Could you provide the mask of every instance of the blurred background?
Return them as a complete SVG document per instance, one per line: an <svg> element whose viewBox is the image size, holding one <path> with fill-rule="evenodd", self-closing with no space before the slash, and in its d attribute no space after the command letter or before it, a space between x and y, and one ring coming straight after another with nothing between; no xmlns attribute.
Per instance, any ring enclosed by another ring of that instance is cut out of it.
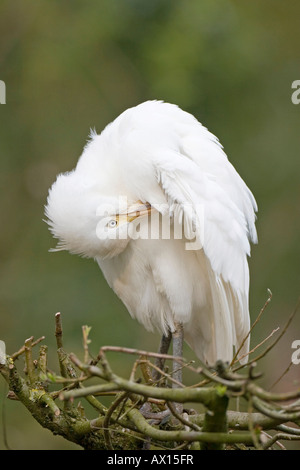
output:
<svg viewBox="0 0 300 470"><path fill-rule="evenodd" d="M0 106L0 161L1 213L0 256L0 338L6 342L8 354L17 351L27 337L45 335L51 369L57 370L55 353L54 316L59 310L62 315L65 349L82 357L82 324L91 326L91 351L96 354L100 346L106 344L157 350L159 336L146 332L130 315L108 286L96 263L63 252L48 253L55 243L42 219L48 190L58 173L72 169L81 153L91 127L99 131L127 108L149 99L159 99L173 103L192 113L220 139L230 160L254 193L259 206L258 221L259 245L252 247L250 307L252 322L256 318L271 289L274 297L252 335L253 347L278 327L282 328L295 307L299 293L299 243L300 107L291 103L292 81L299 79L300 3L296 0L285 3L279 0L214 0L106 0L85 2L77 0L2 0L0 4L0 79L6 83L6 105ZM11 449L68 449L77 447L41 428L20 403L5 400L6 426L0 425L0 449L5 449L4 430ZM292 340L300 339L300 312L288 331L259 367L264 373L262 384L269 389L291 363ZM272 390L285 391L299 385L300 365L293 365ZM132 359L116 356L111 357L117 372L129 374ZM0 381L1 404L7 391L4 381ZM258 352L275 339L277 332Z"/></svg>

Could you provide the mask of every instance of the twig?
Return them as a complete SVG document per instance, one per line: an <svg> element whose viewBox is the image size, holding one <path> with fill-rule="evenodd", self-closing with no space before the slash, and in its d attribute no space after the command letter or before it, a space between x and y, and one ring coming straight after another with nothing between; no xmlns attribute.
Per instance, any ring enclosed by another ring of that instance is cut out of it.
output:
<svg viewBox="0 0 300 470"><path fill-rule="evenodd" d="M107 411L107 408L101 403L92 395L89 395L84 397L89 404L97 411L104 417Z"/></svg>
<svg viewBox="0 0 300 470"><path fill-rule="evenodd" d="M25 350L25 345L23 345L19 350L11 355L11 358L13 361L17 359L20 355L24 354ZM32 341L31 347L33 348L35 346L45 339L45 336L43 336L39 338L35 341ZM33 339L33 337L30 338Z"/></svg>
<svg viewBox="0 0 300 470"><path fill-rule="evenodd" d="M180 430L178 431L166 431L155 428L148 423L137 409L132 409L128 414L130 418L134 423L140 432L154 439L162 441L175 441L180 442L185 441L192 442L197 441L201 442L220 443L228 443L241 442L247 444L253 444L251 433L247 432L235 433L230 434L226 433L201 432Z"/></svg>
<svg viewBox="0 0 300 470"><path fill-rule="evenodd" d="M285 433L295 435L300 436L300 429L298 428L293 428L293 427L282 424L281 424L277 426L276 425L276 429Z"/></svg>
<svg viewBox="0 0 300 470"><path fill-rule="evenodd" d="M124 419L129 411L134 408L138 406L138 405L141 401L138 397L137 401L132 403L131 407L126 410L121 416L121 412L122 413L126 403L126 401L123 402L123 405L119 412L117 417L116 418L116 422L119 422L119 420L124 420ZM128 396L130 396L129 393Z"/></svg>
<svg viewBox="0 0 300 470"><path fill-rule="evenodd" d="M261 450L262 448L262 446L257 435L257 434L256 430L254 426L252 414L253 414L253 400L251 396L250 395L248 402L248 414L249 418L248 425L249 430L252 436L253 441L255 448Z"/></svg>
<svg viewBox="0 0 300 470"><path fill-rule="evenodd" d="M257 385L253 383L248 383L247 386L247 391L263 400L268 401L288 401L300 397L300 389L291 392L287 392L279 393L269 392L263 389Z"/></svg>
<svg viewBox="0 0 300 470"><path fill-rule="evenodd" d="M38 367L40 373L45 374L46 374L47 370L47 346L45 345L41 345L40 348L39 352Z"/></svg>
<svg viewBox="0 0 300 470"><path fill-rule="evenodd" d="M245 412L234 411L228 410L227 413L228 428L236 430L248 430L249 420L249 413ZM262 429L272 429L278 425L280 421L270 418L261 413L253 412L251 415L253 426L256 426ZM204 414L196 414L194 415L190 415L189 419L193 422L202 428L204 421Z"/></svg>
<svg viewBox="0 0 300 470"><path fill-rule="evenodd" d="M264 431L261 431L261 435L263 444L263 450L265 449L264 447L268 441L267 440L268 439L272 439L272 436ZM275 444L282 450L286 450L285 446L279 442L277 441L273 443ZM271 443L270 447L272 445ZM266 441L265 439L266 438Z"/></svg>
<svg viewBox="0 0 300 470"><path fill-rule="evenodd" d="M184 388L173 389L154 387L137 383L134 383L128 380L122 378L112 373L107 361L105 365L108 369L103 372L97 367L83 364L72 352L69 356L72 361L78 368L93 376L93 375L106 380L109 378L115 385L116 389L123 390L148 397L173 401L181 403L188 402L209 403L214 388L198 388L188 389ZM73 391L68 393L74 393Z"/></svg>
<svg viewBox="0 0 300 470"><path fill-rule="evenodd" d="M200 430L199 426L198 426L194 423L185 419L179 412L178 414L176 407L171 403L173 402L167 402L167 405L171 412L177 420L181 422L183 425L188 427L198 432Z"/></svg>
<svg viewBox="0 0 300 470"><path fill-rule="evenodd" d="M140 361L138 358L134 363L132 369L129 380L134 382L135 380L135 375L138 365L141 365L141 368L142 374L146 383L152 383L152 381L151 374L149 374L148 369L150 367L146 367L142 366L146 363L148 364L148 361Z"/></svg>
<svg viewBox="0 0 300 470"><path fill-rule="evenodd" d="M232 366L236 361L239 353L242 349L246 341L251 333L253 329L259 321L266 308L271 301L272 297L272 293L269 288L268 291L269 296L264 305L261 309L258 316L251 327L248 333L243 340L240 346L234 356L231 362L230 366Z"/></svg>
<svg viewBox="0 0 300 470"><path fill-rule="evenodd" d="M124 426L121 430L116 428L112 429L110 427L110 431L113 433L120 434L126 434L131 437L134 436L135 439L147 443L148 438L145 439L145 438L140 432L136 431L136 427L134 427L126 426L133 432L128 432ZM103 426L97 426L96 421L91 425L92 428L96 430L100 430L100 429L104 430ZM169 447L164 446L160 442L159 446L157 446L156 450L169 450Z"/></svg>
<svg viewBox="0 0 300 470"><path fill-rule="evenodd" d="M90 357L88 345L90 342L89 338L89 334L91 330L91 327L89 327L86 325L85 325L83 326L82 327L83 340L84 356L84 362L87 363L88 363L89 357Z"/></svg>
<svg viewBox="0 0 300 470"><path fill-rule="evenodd" d="M158 372L158 374L157 375L161 377L157 380L151 383L158 384L165 378L169 379L170 381L170 382L174 383L183 389L184 385L176 380L168 373L161 369L157 366L148 361L142 360L138 361L141 363L144 362L148 362L149 366L153 368L154 370Z"/></svg>
<svg viewBox="0 0 300 470"><path fill-rule="evenodd" d="M300 419L300 412L289 413L284 411L285 410L280 410L278 411L274 409L270 409L265 402L264 402L256 396L252 397L254 407L259 411L265 415L275 419L280 420L283 422L294 421Z"/></svg>
<svg viewBox="0 0 300 470"><path fill-rule="evenodd" d="M97 357L99 361L102 356L102 352L108 351L125 353L128 354L139 355L149 357L154 357L166 359L176 360L184 364L185 359L181 357L165 354L163 354L152 352L136 349L123 347L111 346L102 346Z"/></svg>
<svg viewBox="0 0 300 470"><path fill-rule="evenodd" d="M245 384L247 379L245 378L238 380L233 381L221 377L215 373L210 372L207 368L203 367L201 367L201 373L205 376L212 381L223 385L229 389L235 391L239 391L243 390Z"/></svg>
<svg viewBox="0 0 300 470"><path fill-rule="evenodd" d="M55 314L55 333L57 345L57 348L63 348L62 333L63 335L62 329L61 316L60 312L59 312Z"/></svg>
<svg viewBox="0 0 300 470"><path fill-rule="evenodd" d="M285 333L294 317L295 316L300 305L300 297L293 312L290 316L279 336L276 339L270 346L266 348L266 350L255 358L248 362L247 364L237 367L237 368L233 370L236 371L254 362L256 362L266 355L279 341Z"/></svg>
<svg viewBox="0 0 300 470"><path fill-rule="evenodd" d="M288 366L276 381L273 383L269 389L270 390L272 390L281 380L289 371L292 366L293 366L293 362L291 361Z"/></svg>
<svg viewBox="0 0 300 470"><path fill-rule="evenodd" d="M113 450L113 447L111 442L109 426L110 420L112 415L115 410L123 400L127 400L128 396L128 392L125 392L118 396L107 411L106 415L103 422L104 436L106 447L109 450Z"/></svg>
<svg viewBox="0 0 300 470"><path fill-rule="evenodd" d="M265 338L252 349L247 353L239 357L239 361L245 357L246 357L251 354L257 349L261 346L275 334L280 328L281 327L277 327ZM237 362L236 360L235 362Z"/></svg>
<svg viewBox="0 0 300 470"><path fill-rule="evenodd" d="M293 312L290 316L281 333L280 334L270 346L261 354L251 361L252 362L256 362L267 354L279 341L285 333L287 330L290 324L297 312L298 308L300 304L300 298L299 300L294 311Z"/></svg>
<svg viewBox="0 0 300 470"><path fill-rule="evenodd" d="M300 436L290 435L292 434L277 433L268 441L263 445L263 450L265 450L272 446L273 444L277 443L278 440L300 440Z"/></svg>
<svg viewBox="0 0 300 470"><path fill-rule="evenodd" d="M67 355L64 351L63 348L63 342L62 337L63 333L62 329L61 316L60 312L59 312L55 314L55 334L57 346L58 362L59 360L60 372L61 376L65 378L69 377L69 376L66 365L65 364L65 359ZM64 405L68 406L71 404L69 403ZM67 381L66 384L64 385L67 385Z"/></svg>
<svg viewBox="0 0 300 470"><path fill-rule="evenodd" d="M32 341L33 337L31 337L25 340L25 355L26 369L30 383L32 384L36 381L35 371L32 354Z"/></svg>
<svg viewBox="0 0 300 470"><path fill-rule="evenodd" d="M221 362L216 364L215 371L203 365L199 368L192 367L185 360L174 355L155 353L129 348L105 346L99 350L97 361L91 360L88 347L89 327L82 327L84 358L83 363L73 354L67 354L62 348L62 329L60 313L55 315L55 331L61 375L52 374L53 381L47 365L46 345L40 347L38 361L33 360L32 347L43 339L34 342L32 337L27 339L23 347L12 357L6 356L6 363L0 365L0 372L9 384L9 388L17 399L23 403L42 426L88 449L114 448L114 437L119 448L123 444L140 446L137 439L148 439L154 440L152 447L162 447L161 442L169 443L173 450L190 446L194 449L205 448L223 448L223 444L244 444L267 450L274 444L284 447L278 440L283 439L295 440L300 438L300 428L290 427L300 423L300 389L284 393L272 393L256 385L255 381L258 377L254 369L254 360L249 362L248 374L240 374L229 369L227 365ZM168 388L169 382L175 379L168 373L150 362L151 357L163 359L175 359L180 365L196 373L202 373L206 378L201 384L214 383L204 387L197 384L190 387ZM105 355L110 351L141 356L135 360L128 380L116 375ZM240 394L249 401L249 413L227 411L228 398ZM191 409L189 415L179 413L173 403L190 403L202 403L206 409L206 413L198 414ZM98 418L89 421L85 416L83 407L74 405L74 398L84 397L97 412ZM164 411L146 415L154 421L148 422L137 407L139 403L147 403L150 410L150 403L155 403ZM25 352L26 372L29 380L23 379L18 372L13 360ZM98 394L118 394L108 409L94 396ZM151 368L156 371L166 383L166 387L158 386L149 380ZM151 385L135 380L138 365L148 367L144 377ZM177 419L169 420L167 428L162 429L156 418L171 414ZM47 393L47 386L50 381L64 384L65 388ZM101 378L100 383L83 387L82 382L90 378ZM72 406L72 412L54 401L58 396L65 401L64 406ZM252 353L275 333L276 329L249 352ZM293 312L275 345L289 325L296 312ZM264 431L270 429L277 433L272 437ZM122 440L122 433L131 436L127 443L127 436ZM287 426L282 423L293 422L291 426ZM268 304L269 298L259 316ZM260 412L252 412L255 407ZM115 432L121 437L115 437Z"/></svg>
<svg viewBox="0 0 300 470"><path fill-rule="evenodd" d="M108 392L114 391L116 393L118 390L115 383L104 383L106 384L97 385L93 385L88 387L84 387L74 390L61 391L60 395L59 396L60 400L64 401L68 400L82 397L86 397L90 395L95 395L99 393Z"/></svg>

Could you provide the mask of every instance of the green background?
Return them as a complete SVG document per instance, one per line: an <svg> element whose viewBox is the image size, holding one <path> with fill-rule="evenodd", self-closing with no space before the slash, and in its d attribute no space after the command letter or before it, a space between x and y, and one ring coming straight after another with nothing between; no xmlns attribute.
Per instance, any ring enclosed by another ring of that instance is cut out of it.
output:
<svg viewBox="0 0 300 470"><path fill-rule="evenodd" d="M65 348L82 356L81 325L91 325L91 352L96 353L101 345L108 344L156 350L159 339L130 318L124 307L107 285L95 263L66 253L48 253L55 243L42 219L48 189L58 173L72 169L81 153L91 127L99 132L125 109L148 99L160 99L174 103L192 113L220 139L229 158L255 195L259 206L258 221L259 244L252 249L250 307L253 322L267 297L267 287L273 292L273 299L251 337L253 347L278 327L282 328L295 306L299 295L299 241L300 107L291 102L291 83L299 78L300 6L299 1L257 0L91 0L87 1L47 0L2 0L0 4L0 79L6 82L8 104L0 106L0 185L1 189L0 292L0 338L5 340L9 354L18 349L27 337L45 335L50 352L50 366L55 369L54 313L62 312ZM63 449L76 447L42 429L19 403L5 400L6 425L1 425L0 448L5 448L3 435L6 430L9 446L14 449ZM263 384L270 388L291 362L291 341L300 338L299 313L285 336L259 367L264 373ZM287 391L293 388L300 375L300 365L294 365L273 390ZM125 375L129 373L131 360L114 356L113 362L117 370ZM1 380L1 403L7 390Z"/></svg>

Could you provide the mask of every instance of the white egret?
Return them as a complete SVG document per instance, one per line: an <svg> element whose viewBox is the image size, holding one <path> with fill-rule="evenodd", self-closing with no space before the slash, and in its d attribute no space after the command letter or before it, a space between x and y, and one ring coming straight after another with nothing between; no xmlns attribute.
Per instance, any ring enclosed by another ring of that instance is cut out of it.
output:
<svg viewBox="0 0 300 470"><path fill-rule="evenodd" d="M124 112L98 135L93 132L74 170L58 176L49 193L45 211L52 234L59 239L57 249L96 259L108 283L123 302L131 315L149 330L159 330L163 335L162 347L167 351L170 336L176 337L179 345L175 355L181 352L181 332L184 331L184 338L200 359L211 366L218 360L232 361L234 348L238 351L250 328L248 301L249 277L247 257L250 253L249 241L256 242L255 215L257 208L253 195L227 158L217 138L198 122L195 117L176 106L159 101L147 101ZM160 220L167 218L170 224L169 236L162 236L161 230L152 236L130 236L141 232L154 214L160 214ZM239 358L245 361L249 348L249 336L239 351ZM182 238L174 231L177 226L185 228ZM131 230L138 222L140 231Z"/></svg>

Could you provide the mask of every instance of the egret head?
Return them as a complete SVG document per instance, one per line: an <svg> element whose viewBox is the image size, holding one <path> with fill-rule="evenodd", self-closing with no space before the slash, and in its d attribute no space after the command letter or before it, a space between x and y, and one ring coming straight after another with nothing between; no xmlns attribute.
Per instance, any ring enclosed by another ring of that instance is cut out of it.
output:
<svg viewBox="0 0 300 470"><path fill-rule="evenodd" d="M76 170L71 172L59 175L49 191L45 213L47 217L47 222L54 237L59 240L57 247L50 251L57 251L66 250L72 253L91 258L111 258L121 253L126 247L131 239L130 232L135 221L151 212L151 207L148 203L144 204L140 201L129 204L126 197L104 196L91 181L86 182L76 174Z"/></svg>

